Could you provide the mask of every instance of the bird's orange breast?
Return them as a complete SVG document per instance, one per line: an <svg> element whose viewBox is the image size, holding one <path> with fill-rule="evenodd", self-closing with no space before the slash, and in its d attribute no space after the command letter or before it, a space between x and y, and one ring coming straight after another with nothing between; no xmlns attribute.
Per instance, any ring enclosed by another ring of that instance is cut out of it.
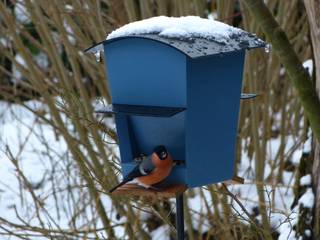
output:
<svg viewBox="0 0 320 240"><path fill-rule="evenodd" d="M164 160L160 160L155 154L152 156L152 160L154 164L156 167L150 174L137 178L139 182L145 185L149 185L149 186L160 182L166 178L167 177L168 177L172 169L173 163L173 161L170 155L168 155L168 158Z"/></svg>
<svg viewBox="0 0 320 240"><path fill-rule="evenodd" d="M146 176L139 177L138 180L141 183L145 185L152 185L160 182L166 178L167 177L168 177L171 171L172 167L172 165L169 165L165 167L159 167L155 168L153 172Z"/></svg>

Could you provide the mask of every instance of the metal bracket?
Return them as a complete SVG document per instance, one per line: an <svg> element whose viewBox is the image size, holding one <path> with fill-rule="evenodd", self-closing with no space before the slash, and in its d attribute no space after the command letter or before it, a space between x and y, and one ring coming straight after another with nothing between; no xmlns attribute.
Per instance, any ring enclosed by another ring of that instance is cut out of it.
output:
<svg viewBox="0 0 320 240"><path fill-rule="evenodd" d="M113 104L105 107L101 109L95 111L95 113L109 113L114 114L135 115L141 116L160 117L171 117L178 113L179 113L185 110L187 108L179 107L169 107L151 106L133 105L117 104Z"/></svg>
<svg viewBox="0 0 320 240"><path fill-rule="evenodd" d="M247 100L245 99L250 99L254 98L258 96L258 94L250 93L241 93L241 95L240 99Z"/></svg>

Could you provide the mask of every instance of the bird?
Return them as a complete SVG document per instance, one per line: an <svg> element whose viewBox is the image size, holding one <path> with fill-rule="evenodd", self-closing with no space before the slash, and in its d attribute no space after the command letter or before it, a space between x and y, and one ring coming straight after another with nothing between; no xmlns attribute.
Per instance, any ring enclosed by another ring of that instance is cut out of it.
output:
<svg viewBox="0 0 320 240"><path fill-rule="evenodd" d="M152 184L153 185L160 182L170 175L173 165L173 160L171 156L168 152L165 146L161 145L157 145L153 150L152 154L149 156L144 158L139 164L135 166L133 170L127 174L119 184L108 191L111 193L121 186L131 181L136 181L140 185L146 188L152 188Z"/></svg>

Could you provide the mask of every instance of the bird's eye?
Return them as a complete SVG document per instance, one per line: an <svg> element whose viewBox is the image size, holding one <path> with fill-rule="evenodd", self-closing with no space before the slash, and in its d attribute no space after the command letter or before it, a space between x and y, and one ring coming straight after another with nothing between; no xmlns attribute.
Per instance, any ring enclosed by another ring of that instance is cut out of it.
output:
<svg viewBox="0 0 320 240"><path fill-rule="evenodd" d="M161 157L160 155L161 159L165 159L167 157L167 153L165 152L161 152Z"/></svg>

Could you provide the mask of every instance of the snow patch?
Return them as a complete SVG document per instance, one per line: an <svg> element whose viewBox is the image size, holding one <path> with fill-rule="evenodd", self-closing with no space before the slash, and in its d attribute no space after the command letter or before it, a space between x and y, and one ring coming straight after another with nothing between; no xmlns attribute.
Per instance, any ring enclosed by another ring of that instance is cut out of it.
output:
<svg viewBox="0 0 320 240"><path fill-rule="evenodd" d="M20 54L16 54L15 57L15 61L19 64L25 66L26 65L26 61L24 59Z"/></svg>
<svg viewBox="0 0 320 240"><path fill-rule="evenodd" d="M309 175L306 175L302 177L301 177L300 181L300 185L303 186L310 185L311 183L311 174L307 174Z"/></svg>
<svg viewBox="0 0 320 240"><path fill-rule="evenodd" d="M1 45L6 48L9 47L9 43L7 39L2 37L0 39L0 45Z"/></svg>
<svg viewBox="0 0 320 240"><path fill-rule="evenodd" d="M66 4L65 6L65 10L71 12L75 9L74 8L72 5Z"/></svg>
<svg viewBox="0 0 320 240"><path fill-rule="evenodd" d="M306 231L304 232L307 237L311 237L312 233L311 230L307 229L308 230L304 230Z"/></svg>
<svg viewBox="0 0 320 240"><path fill-rule="evenodd" d="M39 67L41 67L43 69L47 69L49 66L49 61L48 56L44 53L42 52L38 54L39 55L34 56L35 60Z"/></svg>
<svg viewBox="0 0 320 240"><path fill-rule="evenodd" d="M312 59L310 59L306 60L303 64L303 67L307 70L308 70L309 75L312 76L313 70L313 63Z"/></svg>
<svg viewBox="0 0 320 240"><path fill-rule="evenodd" d="M303 150L301 149L297 149L297 150L293 152L291 159L292 165L293 163L296 167L299 166L301 158L303 154Z"/></svg>
<svg viewBox="0 0 320 240"><path fill-rule="evenodd" d="M312 139L310 136L303 145L303 153L310 153L312 148Z"/></svg>
<svg viewBox="0 0 320 240"><path fill-rule="evenodd" d="M31 18L29 13L27 9L26 8L25 3L22 1L18 1L18 2L16 5L15 3L14 12L15 17L19 22L24 23L29 23L31 22Z"/></svg>
<svg viewBox="0 0 320 240"><path fill-rule="evenodd" d="M279 228L280 230L280 234L278 238L278 240L296 240L297 238L295 236L295 232L292 228L292 225L290 224L284 224Z"/></svg>
<svg viewBox="0 0 320 240"><path fill-rule="evenodd" d="M170 240L170 227L167 225L163 225L159 227L158 228L151 232L152 240Z"/></svg>
<svg viewBox="0 0 320 240"><path fill-rule="evenodd" d="M15 82L18 80L22 79L23 77L22 72L21 74L20 68L21 67L22 67L26 66L26 62L23 57L19 54L16 54L15 57L16 64L15 62L12 67L13 77L12 81ZM22 65L19 67L20 66L17 65Z"/></svg>
<svg viewBox="0 0 320 240"><path fill-rule="evenodd" d="M308 188L306 192L301 196L298 202L300 204L304 207L306 208L310 208L310 209L312 208L314 204L314 200L315 198L313 192L311 188Z"/></svg>
<svg viewBox="0 0 320 240"><path fill-rule="evenodd" d="M68 37L69 42L73 45L75 45L76 41L76 40L74 36L75 35L74 32L72 28L67 21L68 20L64 20L63 25L68 35L67 37Z"/></svg>
<svg viewBox="0 0 320 240"><path fill-rule="evenodd" d="M214 20L218 18L218 16L216 12L212 12L208 14L207 18L210 20Z"/></svg>
<svg viewBox="0 0 320 240"><path fill-rule="evenodd" d="M283 171L283 178L282 176L283 184L286 186L291 186L294 178L294 174L296 173L288 171Z"/></svg>

